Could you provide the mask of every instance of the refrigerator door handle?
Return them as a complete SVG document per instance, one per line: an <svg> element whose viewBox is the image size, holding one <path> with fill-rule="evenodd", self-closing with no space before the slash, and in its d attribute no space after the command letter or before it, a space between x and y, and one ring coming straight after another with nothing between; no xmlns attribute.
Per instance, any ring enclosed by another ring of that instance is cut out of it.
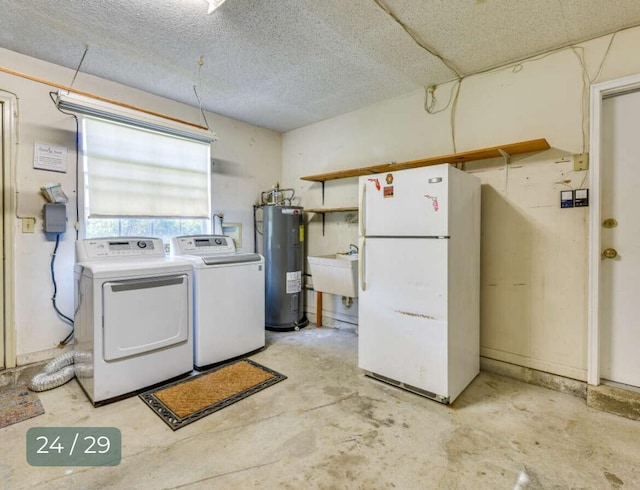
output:
<svg viewBox="0 0 640 490"><path fill-rule="evenodd" d="M359 224L359 233L361 237L366 236L365 229L365 201L366 183L363 183L360 194L359 199L359 217L360 215Z"/></svg>
<svg viewBox="0 0 640 490"><path fill-rule="evenodd" d="M366 255L365 251L366 239L364 236L361 236L359 242L359 258L358 263L359 281L360 289L365 292L366 288L365 275L366 274L365 263L365 259Z"/></svg>

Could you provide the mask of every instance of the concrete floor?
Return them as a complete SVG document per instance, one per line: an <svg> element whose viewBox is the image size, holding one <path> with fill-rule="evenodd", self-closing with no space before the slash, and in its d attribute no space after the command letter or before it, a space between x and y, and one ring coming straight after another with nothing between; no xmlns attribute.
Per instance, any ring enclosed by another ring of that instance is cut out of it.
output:
<svg viewBox="0 0 640 490"><path fill-rule="evenodd" d="M251 358L289 377L284 381L173 433L137 396L94 409L75 381L40 395L46 414L0 430L0 489L44 488L49 489L227 489L231 488L302 489L513 489L526 473L529 483L517 488L538 489L591 489L640 488L640 422L588 408L583 399L493 374L481 373L450 408L363 376L357 368L357 336L348 330L308 327L296 333L267 333L267 348ZM117 467L31 467L25 462L25 436L29 427L58 427L62 426L118 427L122 434L122 462Z"/></svg>

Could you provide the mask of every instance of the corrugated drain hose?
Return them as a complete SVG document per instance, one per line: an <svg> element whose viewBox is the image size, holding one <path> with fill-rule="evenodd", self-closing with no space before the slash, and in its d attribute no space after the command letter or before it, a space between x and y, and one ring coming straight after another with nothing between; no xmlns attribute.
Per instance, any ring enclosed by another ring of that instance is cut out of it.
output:
<svg viewBox="0 0 640 490"><path fill-rule="evenodd" d="M77 370L79 376L83 376L84 371L90 371L91 364L81 364L74 366L75 360L89 361L90 353L69 351L49 361L41 372L35 375L27 385L31 391L47 391L62 385L73 379ZM92 373L88 372L85 374L89 375Z"/></svg>

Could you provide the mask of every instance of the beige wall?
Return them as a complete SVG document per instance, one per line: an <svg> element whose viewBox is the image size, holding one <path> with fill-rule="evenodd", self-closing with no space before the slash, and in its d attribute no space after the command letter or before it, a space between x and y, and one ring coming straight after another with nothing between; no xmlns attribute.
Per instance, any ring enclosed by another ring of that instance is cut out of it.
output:
<svg viewBox="0 0 640 490"><path fill-rule="evenodd" d="M19 107L17 174L15 185L18 193L18 217L33 216L37 218L35 234L22 234L20 219L16 220L15 237L16 259L15 310L18 365L50 357L60 352L55 348L70 330L54 313L50 300L53 292L49 269L54 242L47 240L42 230L41 210L45 200L38 194L40 186L49 182L60 182L72 201L68 206L69 226L61 241L56 262L56 274L58 285L58 305L65 314L73 315L73 285L75 198L75 125L72 118L57 111L49 97L50 87L0 72L0 89L17 94ZM212 145L213 168L212 189L213 212L224 212L225 222L241 222L243 247L253 249L252 205L256 203L260 192L271 187L280 178L281 134L214 114L208 113L206 118L220 139ZM198 108L178 103L101 79L80 74L73 87L195 123L202 123ZM73 80L74 71L0 49L0 66L67 85ZM33 169L33 150L35 141L65 147L69 150L66 174Z"/></svg>
<svg viewBox="0 0 640 490"><path fill-rule="evenodd" d="M466 164L465 169L482 180L481 352L484 356L582 380L586 380L587 350L587 290L588 208L559 209L559 194L562 189L588 187L588 172L574 171L570 156L583 151L589 122L583 111L588 112L588 87L577 55L583 55L590 80L596 75L610 41L609 35L576 47L528 60L520 64L464 79L455 111L455 138L457 152L538 138L547 138L552 150L515 156L508 167L499 159ZM283 140L283 185L295 187L304 207L318 207L321 203L320 184L300 180L301 176L394 161L402 161L452 153L451 107L434 116L424 111L424 94L421 90L285 134ZM323 237L319 218L311 218L307 235L310 256L343 250L357 238L357 229L344 214L328 215ZM640 28L617 33L597 82L640 72L640 60L636 49L640 41ZM357 179L326 182L325 207L357 205ZM447 105L451 84L437 88L438 109ZM330 308L339 302L333 300L324 315L334 315Z"/></svg>

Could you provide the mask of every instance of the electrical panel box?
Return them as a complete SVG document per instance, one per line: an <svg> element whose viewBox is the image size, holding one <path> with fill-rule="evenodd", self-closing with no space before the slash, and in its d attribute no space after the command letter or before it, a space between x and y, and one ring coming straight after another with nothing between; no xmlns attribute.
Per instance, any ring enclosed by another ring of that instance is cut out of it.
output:
<svg viewBox="0 0 640 490"><path fill-rule="evenodd" d="M44 233L64 233L66 230L66 224L67 220L66 215L66 204L57 204L49 203L44 205L43 209Z"/></svg>

